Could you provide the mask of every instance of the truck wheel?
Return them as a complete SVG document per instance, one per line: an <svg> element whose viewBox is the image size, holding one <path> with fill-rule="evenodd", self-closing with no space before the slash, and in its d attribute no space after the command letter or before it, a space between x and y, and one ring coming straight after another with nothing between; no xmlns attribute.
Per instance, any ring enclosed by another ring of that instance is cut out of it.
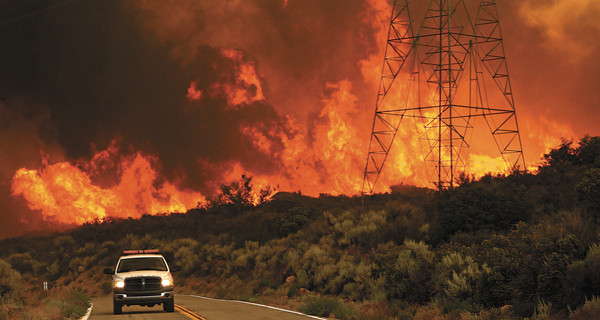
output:
<svg viewBox="0 0 600 320"><path fill-rule="evenodd" d="M113 300L113 313L116 314L121 314L122 312L122 305L119 303Z"/></svg>
<svg viewBox="0 0 600 320"><path fill-rule="evenodd" d="M163 308L165 312L174 312L174 300L172 297L172 299L168 301L163 303Z"/></svg>

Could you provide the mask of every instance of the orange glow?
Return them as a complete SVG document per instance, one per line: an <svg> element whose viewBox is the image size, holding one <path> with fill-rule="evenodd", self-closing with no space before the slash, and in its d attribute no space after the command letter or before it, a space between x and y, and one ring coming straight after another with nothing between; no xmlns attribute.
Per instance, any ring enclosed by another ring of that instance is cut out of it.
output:
<svg viewBox="0 0 600 320"><path fill-rule="evenodd" d="M202 91L197 89L197 84L194 80L190 85L190 87L188 88L186 97L191 101L196 100L200 100L202 96Z"/></svg>
<svg viewBox="0 0 600 320"><path fill-rule="evenodd" d="M243 51L229 49L221 49L222 56L234 62L235 68L235 80L221 83L219 82L212 83L209 90L207 90L207 94L211 96L226 95L229 109L236 109L244 105L259 101L265 100L262 87L261 81L257 73L254 61L245 61ZM203 96L203 91L197 88L198 84L196 81L192 81L188 87L186 96L189 101L195 101L200 100Z"/></svg>
<svg viewBox="0 0 600 320"><path fill-rule="evenodd" d="M316 195L321 193L338 194L353 194L359 191L362 181L364 139L359 139L360 133L353 122L357 99L351 92L351 85L349 81L344 80L336 84L328 84L329 88L333 90L330 96L323 100L323 106L311 131L289 114L285 118L284 128L270 130L269 134L281 139L284 146L280 153L272 155L281 162L280 174L271 176L253 172L249 172L236 163L229 176L235 176L245 172L255 177L257 181L265 181L272 185L278 185L280 190L291 191L300 191L305 194ZM240 131L250 138L257 149L267 154L271 154L269 140L257 128L245 127Z"/></svg>
<svg viewBox="0 0 600 320"><path fill-rule="evenodd" d="M181 190L173 183L167 181L157 186L158 174L154 167L155 159L139 152L128 156L120 156L114 153L118 149L113 145L107 149L96 153L92 160L83 164L83 169L68 162L63 162L52 164L44 164L41 169L32 169L22 168L17 171L12 180L12 196L21 196L25 199L32 210L40 210L45 217L64 223L82 223L96 219L102 219L108 217L139 217L143 214L150 214L176 212L183 212L206 200L200 193L187 190ZM120 175L118 184L107 189L92 183L91 175L107 157L117 157L121 159L119 166Z"/></svg>
<svg viewBox="0 0 600 320"><path fill-rule="evenodd" d="M545 38L545 45L554 50L559 50L564 52L563 56L572 61L589 58L593 51L591 47L584 42L578 41L578 37L573 37L571 29L574 21L586 19L590 12L596 12L600 7L597 1L591 0L563 0L550 2L541 5L530 2L524 1L519 8L519 14L529 25L534 26L540 30L541 36ZM600 30L600 23L597 18L588 22L591 29L595 31Z"/></svg>
<svg viewBox="0 0 600 320"><path fill-rule="evenodd" d="M239 129L241 133L251 138L253 143L258 150L265 154L271 154L272 144L271 140L255 127L243 126Z"/></svg>
<svg viewBox="0 0 600 320"><path fill-rule="evenodd" d="M219 184L238 180L243 175L251 176L256 189L273 186L282 191L299 191L312 197L320 194L355 195L361 191L376 98L378 90L391 10L391 0L366 0L364 14L351 22L364 24L371 28L358 28L352 36L340 35L341 44L323 43L323 52L330 52L328 47L357 44L344 39L359 37L363 29L375 34L364 36L364 48L335 56L345 68L357 68L351 72L341 72L342 67L324 65L339 63L315 53L314 58L328 61L311 61L311 54L294 52L307 61L292 59L281 53L289 52L286 42L279 39L289 33L311 36L317 27L321 33L330 21L318 21L313 25L300 20L288 30L271 37L280 42L267 50L256 49L264 42L252 42L264 34L256 32L262 23L247 27L256 33L240 38L235 22L227 29L220 23L225 16L204 32L205 23L195 23L196 14L215 7L222 11L243 12L259 12L255 2L243 1L222 5L188 2L181 6L174 6L158 1L144 1L135 4L151 12L147 27L173 47L174 59L181 59L184 66L195 57L201 45L220 49L220 55L226 60L227 71L208 84L198 79L177 89L182 98L184 94L190 105L201 104L203 99L218 97L218 103L226 101L227 116L236 117L239 110L257 101L266 109L272 107L269 121L261 122L259 114L252 120L223 130L242 137L245 142L250 142L253 154L259 154L259 159L241 159L242 155L234 154L218 163L202 158L193 159L199 165L218 169L212 181L201 181L216 191ZM200 192L181 189L176 181L166 181L157 168L161 159L139 152L123 156L114 142L105 150L97 151L89 161L45 163L40 169L20 168L14 175L12 181L12 195L24 198L32 210L39 210L49 219L67 223L79 223L109 217L139 217L144 213L183 212L207 200ZM428 149L427 134L422 121L405 118L401 124L374 192L389 192L392 185L402 184L433 188L437 172L426 156ZM578 136L576 125L562 122L552 114L550 106L544 115L520 105L521 99L515 90L516 108L528 170L534 170L542 155L561 143L561 138L572 139ZM480 177L487 173L501 173L506 171L506 166L486 125L484 121L476 126L484 129L472 135L471 148L463 154L467 174ZM537 13L530 10L532 5L524 4L522 13L531 25L542 27L548 39L569 44L565 48L577 49L579 58L587 58L587 50L571 45L564 28L568 4L578 0L562 0ZM399 101L415 103L416 97L403 98L401 92L408 89L410 82L406 78L396 81L386 98L393 105ZM116 159L118 169L112 186L98 185L93 177L101 176ZM284 59L286 64L309 62L305 70L297 70L276 61ZM267 160L274 165L268 171L252 162ZM306 92L312 93L311 99L293 100ZM305 71L310 76L298 81L292 78ZM308 68L329 70L338 74L324 74ZM432 105L437 98L433 94L427 97ZM288 7L288 0L282 0L282 7ZM210 114L200 121L211 121ZM191 150L189 157L197 157ZM592 0L581 0L587 5Z"/></svg>
<svg viewBox="0 0 600 320"><path fill-rule="evenodd" d="M223 84L222 88L225 92L230 106L246 104L265 99L262 89L261 83L255 71L255 63L251 61L247 62L243 61L243 53L240 51L229 49L222 49L221 52L223 56L228 58L237 63L238 67L236 73L237 78L235 83L227 83Z"/></svg>
<svg viewBox="0 0 600 320"><path fill-rule="evenodd" d="M365 165L375 101L379 83L387 36L392 2L388 0L366 0L356 23L370 27L366 54L356 55L348 54L334 56L345 66L356 66L360 74L344 75L350 79L341 79L314 72L315 67L338 62L315 55L315 59L322 59L326 61L309 61L306 72L315 75L313 79L301 78L302 82L295 82L287 72L296 70L277 63L278 59L271 55L289 53L281 36L296 36L291 32L277 29L272 33L260 27L277 28L279 24L221 24L228 9L237 16L240 12L251 12L258 17L269 17L270 12L256 3L242 2L225 6L205 6L199 3L173 8L160 2L145 2L139 5L145 13L145 24L161 42L179 40L174 49L182 61L188 61L197 51L196 46L207 44L217 48L228 48L234 46L243 50L221 49L221 55L235 63L235 79L213 84L204 94L226 94L229 109L241 108L246 104L263 100L279 113L280 124L260 123L245 124L236 129L250 140L255 150L263 154L278 166L267 173L244 169L244 159L233 160L225 165L221 163L211 164L220 168L230 166L223 180L237 179L243 173L279 186L282 191L301 191L309 196L322 193L339 194L355 194L360 191ZM402 183L431 187L435 170L430 163L425 164L425 155L429 148L422 122L404 119L400 127L375 192L388 192L391 185ZM560 143L561 137L576 138L570 124L562 124L556 119L545 120L530 106L523 104L529 102L515 89L516 108L527 166L533 169L543 154ZM485 122L476 124L482 131L473 133L471 143L473 147L462 153L468 174L478 177L488 172L504 172L506 167ZM561 0L536 14L528 9L528 4L521 5L527 23L544 27L549 38L558 31L564 36L565 9L557 3L572 3L578 0ZM314 25L297 21L289 25L291 30L317 36L328 26L333 26L337 21L323 19L315 21ZM196 28L188 12L210 12L220 17L212 25L209 21ZM295 102L288 97L301 96L308 89L323 89L322 101L315 103L310 99ZM335 46L361 43L343 42L323 45L323 49L333 51ZM508 62L520 59L518 51L507 52ZM256 49L265 44L262 39L273 41L273 47L268 50ZM264 81L270 81L271 89L266 95ZM407 81L397 81L397 86L408 86ZM283 0L283 7L290 5L287 0ZM394 92L389 92L390 99L394 99ZM512 83L515 88L517 83L513 77ZM560 24L550 25L556 19ZM346 34L341 34L340 41L344 39ZM575 12L583 11L581 5ZM587 6L592 1L584 0ZM282 101L288 105L278 105Z"/></svg>
<svg viewBox="0 0 600 320"><path fill-rule="evenodd" d="M252 203L256 205L260 204L260 191L264 189L270 188L276 193L279 189L277 185L273 185L273 177L248 175L248 171L244 169L242 165L236 162L228 164L229 168L223 176L223 182L228 183L234 181L239 181L243 175L252 177L253 192L251 193Z"/></svg>

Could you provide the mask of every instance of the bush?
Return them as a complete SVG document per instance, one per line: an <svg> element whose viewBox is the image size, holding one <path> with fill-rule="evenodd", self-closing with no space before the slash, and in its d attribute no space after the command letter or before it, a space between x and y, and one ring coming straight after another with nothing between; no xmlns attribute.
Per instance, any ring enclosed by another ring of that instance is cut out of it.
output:
<svg viewBox="0 0 600 320"><path fill-rule="evenodd" d="M569 265L566 271L566 279L565 286L567 290L567 294L565 294L566 304L572 306L578 306L584 303L586 297L595 296L600 295L600 245L592 244L584 260L577 261Z"/></svg>
<svg viewBox="0 0 600 320"><path fill-rule="evenodd" d="M0 260L0 305L3 300L7 298L9 299L20 298L23 289L22 286L21 276L18 272L14 270L10 264L3 260Z"/></svg>
<svg viewBox="0 0 600 320"><path fill-rule="evenodd" d="M300 311L307 314L312 315L324 317L328 317L333 314L336 318L341 319L359 319L361 315L359 315L351 309L344 306L342 302L335 298L329 297L316 297L310 300L305 304L299 307Z"/></svg>
<svg viewBox="0 0 600 320"><path fill-rule="evenodd" d="M589 301L587 298L583 306L571 313L570 318L572 320L591 320L600 319L600 298L594 295Z"/></svg>
<svg viewBox="0 0 600 320"><path fill-rule="evenodd" d="M308 219L310 213L309 209L297 207L294 207L289 209L287 213L284 214L275 222L274 227L278 232L280 236L285 237L290 234L294 233L298 231L307 224L309 223L309 217Z"/></svg>
<svg viewBox="0 0 600 320"><path fill-rule="evenodd" d="M593 168L587 170L584 175L579 184L576 186L578 193L580 199L591 214L597 214L600 210L600 168Z"/></svg>
<svg viewBox="0 0 600 320"><path fill-rule="evenodd" d="M371 247L373 243L378 237L378 230L382 226L386 224L387 213L384 211L371 211L364 213L348 210L337 216L335 216L327 211L325 215L336 232L338 236L337 241L340 246L349 246L351 247L357 245Z"/></svg>
<svg viewBox="0 0 600 320"><path fill-rule="evenodd" d="M413 320L446 320L447 318L437 306L432 307L426 306L418 309L414 316Z"/></svg>
<svg viewBox="0 0 600 320"><path fill-rule="evenodd" d="M465 256L456 252L451 252L442 258L437 265L434 279L434 283L438 297L443 299L452 304L463 302L473 304L476 297L479 296L478 287L484 276L488 274L490 271L486 264L480 265L470 256Z"/></svg>
<svg viewBox="0 0 600 320"><path fill-rule="evenodd" d="M526 194L527 189L524 185L512 182L508 177L502 180L498 177L486 176L479 181L467 184L455 189L444 191L438 198L438 208L437 219L438 227L437 238L445 239L454 234L461 232L473 232L481 230L508 231L517 223L526 220L530 217L529 203Z"/></svg>
<svg viewBox="0 0 600 320"><path fill-rule="evenodd" d="M265 289L268 288L274 290L276 290L281 285L277 282L272 280L264 279L259 282L256 288L254 288L253 293L256 294L257 294L261 292Z"/></svg>
<svg viewBox="0 0 600 320"><path fill-rule="evenodd" d="M289 298L293 297L297 295L299 291L302 286L296 282L289 287L287 294L288 298Z"/></svg>
<svg viewBox="0 0 600 320"><path fill-rule="evenodd" d="M101 289L104 294L110 294L112 291L113 290L112 285L110 282L104 282L102 283L101 284Z"/></svg>
<svg viewBox="0 0 600 320"><path fill-rule="evenodd" d="M29 273L33 273L33 266L36 262L31 255L29 251L25 253L16 253L9 256L6 260L12 267L22 274Z"/></svg>
<svg viewBox="0 0 600 320"><path fill-rule="evenodd" d="M431 278L434 273L434 254L426 243L406 240L403 246L397 255L391 259L387 258L379 259L376 271L376 275L386 278L385 288L388 299L393 299L404 300L409 302L424 303L430 300L433 293L431 282Z"/></svg>
<svg viewBox="0 0 600 320"><path fill-rule="evenodd" d="M62 310L62 313L65 318L79 318L83 316L87 311L90 305L90 298L86 295L80 292L71 292L67 298L64 306Z"/></svg>
<svg viewBox="0 0 600 320"><path fill-rule="evenodd" d="M550 319L550 317L552 306L551 304L546 302L542 300L540 300L533 315L531 319L534 320L545 320Z"/></svg>

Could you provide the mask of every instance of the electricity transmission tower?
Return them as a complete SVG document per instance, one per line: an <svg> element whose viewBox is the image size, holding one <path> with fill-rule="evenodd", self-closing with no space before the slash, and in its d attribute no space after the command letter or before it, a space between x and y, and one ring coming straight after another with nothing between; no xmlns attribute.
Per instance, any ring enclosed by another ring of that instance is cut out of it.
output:
<svg viewBox="0 0 600 320"><path fill-rule="evenodd" d="M526 168L521 143L495 0L482 0L477 4L468 6L464 0L431 0L420 25L417 29L411 15L409 0L396 0L393 6L377 98L374 118L362 189L363 193L372 193L386 161L403 119L408 118L417 124L419 138L423 151L425 164L431 174L430 179L439 190L452 188L459 174L467 169L467 153L472 136L472 129L478 118L486 123L508 169ZM477 11L476 20L472 20L469 11Z"/></svg>

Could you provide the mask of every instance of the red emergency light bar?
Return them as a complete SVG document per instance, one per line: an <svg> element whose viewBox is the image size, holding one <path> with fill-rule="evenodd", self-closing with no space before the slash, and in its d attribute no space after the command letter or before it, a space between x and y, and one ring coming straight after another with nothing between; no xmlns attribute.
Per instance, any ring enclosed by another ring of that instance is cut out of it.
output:
<svg viewBox="0 0 600 320"><path fill-rule="evenodd" d="M149 249L145 250L125 250L124 249L123 254L127 255L132 254L148 254L155 253L155 254L159 253L159 250L157 249Z"/></svg>

